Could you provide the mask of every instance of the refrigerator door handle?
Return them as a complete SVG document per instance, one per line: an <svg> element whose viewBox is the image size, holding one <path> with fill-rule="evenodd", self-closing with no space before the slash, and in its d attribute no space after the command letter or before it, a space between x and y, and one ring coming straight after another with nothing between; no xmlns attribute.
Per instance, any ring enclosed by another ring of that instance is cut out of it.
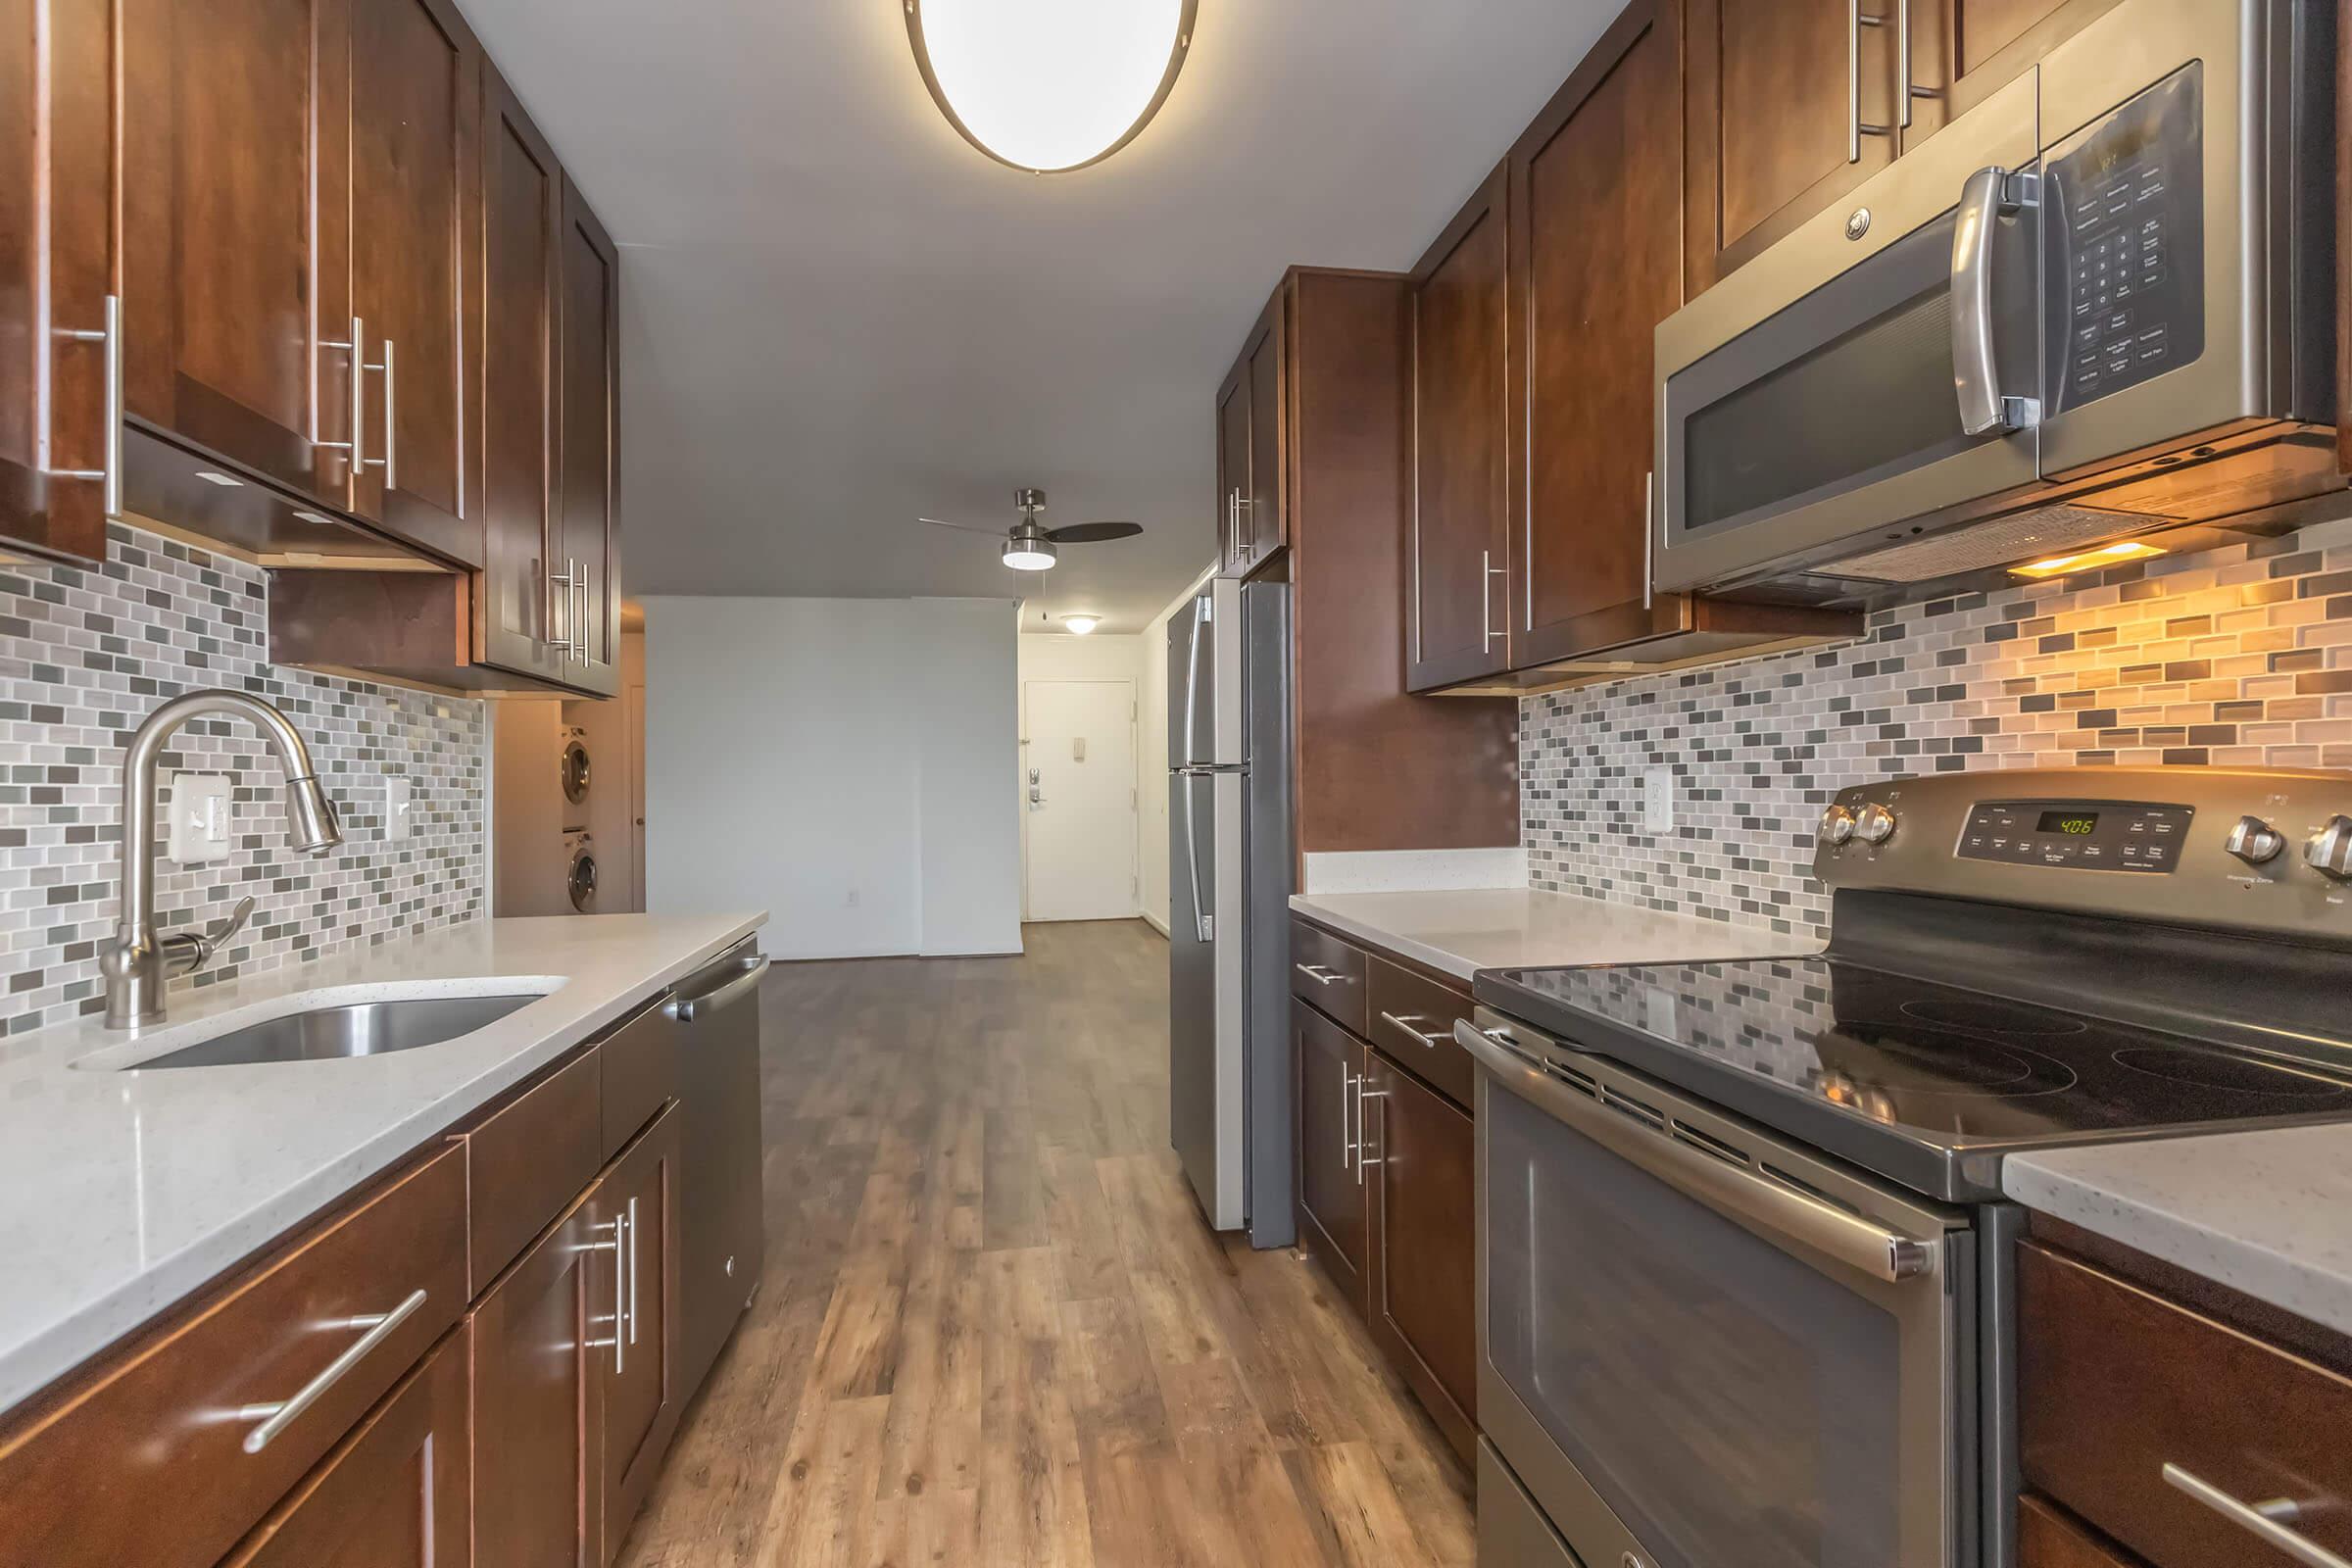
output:
<svg viewBox="0 0 2352 1568"><path fill-rule="evenodd" d="M1187 847L1188 869L1198 940L1205 944L1213 939L1213 915L1201 907L1201 884L1199 854L1200 846L1195 806L1194 774L1189 771L1180 774Z"/></svg>
<svg viewBox="0 0 2352 1568"><path fill-rule="evenodd" d="M1192 753L1197 733L1198 678L1201 643L1208 621L1209 597L1204 594L1196 598L1194 607L1193 629L1188 645L1185 696L1185 738L1183 762L1190 765L1198 760Z"/></svg>

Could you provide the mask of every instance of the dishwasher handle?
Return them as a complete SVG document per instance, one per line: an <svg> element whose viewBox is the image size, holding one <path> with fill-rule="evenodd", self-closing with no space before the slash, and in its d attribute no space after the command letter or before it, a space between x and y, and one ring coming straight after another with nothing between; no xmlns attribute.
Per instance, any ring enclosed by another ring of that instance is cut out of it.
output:
<svg viewBox="0 0 2352 1568"><path fill-rule="evenodd" d="M753 956L743 959L740 971L710 990L689 997L673 997L663 1007L667 1015L681 1023L693 1023L700 1017L722 1009L744 996L753 993L771 964L765 956Z"/></svg>

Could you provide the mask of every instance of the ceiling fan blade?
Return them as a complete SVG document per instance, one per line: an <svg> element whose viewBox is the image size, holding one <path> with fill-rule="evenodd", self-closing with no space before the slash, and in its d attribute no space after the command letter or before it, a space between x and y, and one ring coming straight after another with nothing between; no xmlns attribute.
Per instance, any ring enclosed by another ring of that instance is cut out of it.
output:
<svg viewBox="0 0 2352 1568"><path fill-rule="evenodd" d="M1131 521L1095 521L1074 524L1048 530L1048 537L1057 543L1102 542L1135 536L1143 531L1142 524Z"/></svg>
<svg viewBox="0 0 2352 1568"><path fill-rule="evenodd" d="M1004 528L966 524L925 516L919 516L915 520L922 523L949 528L1003 537L1005 533Z"/></svg>

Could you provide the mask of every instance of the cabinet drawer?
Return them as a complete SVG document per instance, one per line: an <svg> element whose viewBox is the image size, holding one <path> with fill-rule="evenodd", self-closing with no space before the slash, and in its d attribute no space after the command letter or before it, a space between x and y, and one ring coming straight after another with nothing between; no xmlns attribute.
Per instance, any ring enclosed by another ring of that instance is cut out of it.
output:
<svg viewBox="0 0 2352 1568"><path fill-rule="evenodd" d="M1475 1066L1468 1054L1452 1038L1454 1022L1472 1017L1475 1004L1469 996L1377 956L1369 958L1368 1037L1383 1054L1468 1109L1474 1103Z"/></svg>
<svg viewBox="0 0 2352 1568"><path fill-rule="evenodd" d="M466 1304L466 1159L461 1146L449 1143L273 1255L230 1280L54 1396L39 1400L0 1437L0 1562L7 1568L212 1568L459 1318ZM246 1406L316 1396L274 1432L243 1414ZM371 1348L338 1372L334 1364L373 1330L354 1320L389 1314L398 1319Z"/></svg>
<svg viewBox="0 0 2352 1568"><path fill-rule="evenodd" d="M2352 1496L2352 1382L2040 1245L2019 1248L2021 1458L2026 1481L2158 1568L2239 1568L2294 1561L2250 1530L2252 1506L2281 1499L2324 1504L2284 1523L2328 1551L2352 1558L2352 1513L2331 1500Z"/></svg>
<svg viewBox="0 0 2352 1568"><path fill-rule="evenodd" d="M1366 1032L1366 955L1355 947L1311 925L1294 919L1292 927L1292 991L1359 1036Z"/></svg>
<svg viewBox="0 0 2352 1568"><path fill-rule="evenodd" d="M2030 1494L2018 1498L2018 1549L2020 1568L2138 1568L2091 1537L2055 1506Z"/></svg>
<svg viewBox="0 0 2352 1568"><path fill-rule="evenodd" d="M481 1292L592 1180L603 1161L598 1146L600 1053L582 1053L512 1100L463 1135L469 1156L468 1252L472 1295Z"/></svg>
<svg viewBox="0 0 2352 1568"><path fill-rule="evenodd" d="M600 1148L589 1174L612 1158L677 1095L679 1026L659 1001L608 1036L597 1052L602 1059L602 1103ZM564 1194L565 1200L585 1183L585 1176Z"/></svg>

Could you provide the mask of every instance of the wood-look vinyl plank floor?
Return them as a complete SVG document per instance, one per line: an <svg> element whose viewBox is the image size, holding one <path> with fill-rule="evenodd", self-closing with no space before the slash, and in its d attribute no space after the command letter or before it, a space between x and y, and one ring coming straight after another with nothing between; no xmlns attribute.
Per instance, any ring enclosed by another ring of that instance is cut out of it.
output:
<svg viewBox="0 0 2352 1568"><path fill-rule="evenodd" d="M1318 1272L1287 1250L1260 1253L1204 1226L1166 1140L1166 944L1143 922L1028 926L1025 957L776 964L762 989L767 1258L760 1295L683 1423L664 1471L618 1559L623 1568L1189 1568L1242 1564L1402 1568L1474 1562L1470 1477Z"/></svg>

